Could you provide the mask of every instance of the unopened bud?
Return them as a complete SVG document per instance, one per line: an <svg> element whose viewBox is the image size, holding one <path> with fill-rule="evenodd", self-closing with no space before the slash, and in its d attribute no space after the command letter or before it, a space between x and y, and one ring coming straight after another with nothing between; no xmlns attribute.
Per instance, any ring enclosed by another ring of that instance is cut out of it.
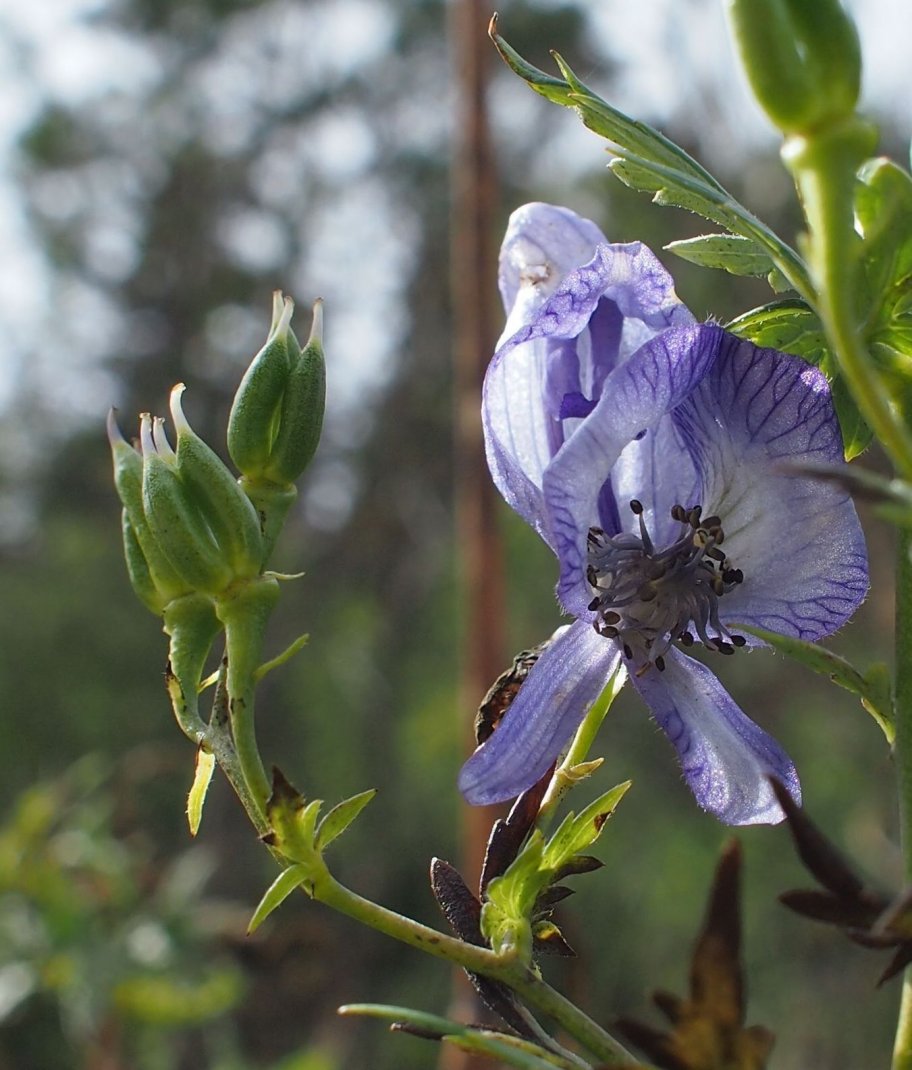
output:
<svg viewBox="0 0 912 1070"><path fill-rule="evenodd" d="M294 306L292 301L276 291L273 296L273 317L267 341L246 371L235 395L229 418L227 441L230 456L240 472L248 478L261 476L269 462L280 419L282 399L293 359L301 352L290 326Z"/></svg>
<svg viewBox="0 0 912 1070"><path fill-rule="evenodd" d="M292 362L282 402L280 420L266 477L278 483L293 483L307 467L313 457L320 439L325 405L325 367L323 349L323 303L319 300L314 304L312 331L304 348Z"/></svg>
<svg viewBox="0 0 912 1070"><path fill-rule="evenodd" d="M274 296L273 318L267 342L246 372L236 394L229 419L228 446L232 459L242 473L244 486L271 483L288 488L300 476L312 458L320 437L325 399L325 373L322 344L322 301L316 301L311 335L302 351L290 326L294 303L277 292Z"/></svg>
<svg viewBox="0 0 912 1070"><path fill-rule="evenodd" d="M203 593L216 594L225 589L233 577L231 567L224 559L198 506L178 475L176 456L168 443L161 420L153 421L148 413L141 416L141 441L143 460L142 498L145 517L152 533L174 570L187 586Z"/></svg>
<svg viewBox="0 0 912 1070"><path fill-rule="evenodd" d="M728 0L728 11L734 39L754 95L772 122L786 135L807 134L854 115L860 89L861 56L857 30L838 0Z"/></svg>
<svg viewBox="0 0 912 1070"><path fill-rule="evenodd" d="M123 531L125 556L130 580L136 594L153 613L160 614L170 601L187 593L190 589L173 568L151 531L145 517L142 494L143 466L141 455L123 437L116 423L112 409L108 416L107 431L112 453L115 487L123 506Z"/></svg>

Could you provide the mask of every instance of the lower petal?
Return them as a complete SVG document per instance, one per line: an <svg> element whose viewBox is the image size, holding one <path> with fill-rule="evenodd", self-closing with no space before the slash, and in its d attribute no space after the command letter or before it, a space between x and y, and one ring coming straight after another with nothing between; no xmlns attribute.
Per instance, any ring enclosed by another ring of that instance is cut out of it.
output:
<svg viewBox="0 0 912 1070"><path fill-rule="evenodd" d="M678 753L684 775L699 805L729 825L778 823L784 816L770 788L769 777L775 777L800 803L800 787L794 764L776 741L745 716L708 668L672 648L665 656L665 672L650 667L643 675L631 679Z"/></svg>
<svg viewBox="0 0 912 1070"><path fill-rule="evenodd" d="M539 780L557 758L618 666L620 655L615 643L597 634L589 623L578 620L552 640L532 669L496 731L464 764L459 777L459 788L470 804L486 805L514 798Z"/></svg>

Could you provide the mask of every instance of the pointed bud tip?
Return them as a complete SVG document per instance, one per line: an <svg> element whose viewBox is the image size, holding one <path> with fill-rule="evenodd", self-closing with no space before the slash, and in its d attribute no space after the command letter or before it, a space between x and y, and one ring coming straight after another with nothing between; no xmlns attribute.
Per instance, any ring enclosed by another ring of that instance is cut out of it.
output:
<svg viewBox="0 0 912 1070"><path fill-rule="evenodd" d="M153 438L152 427L152 416L147 412L140 414L140 435L141 451L144 456L157 452Z"/></svg>
<svg viewBox="0 0 912 1070"><path fill-rule="evenodd" d="M153 449L167 462L172 463L176 462L176 456L167 437L164 418L155 416L152 420L151 440ZM146 451L146 446L144 441L143 448L144 454Z"/></svg>
<svg viewBox="0 0 912 1070"><path fill-rule="evenodd" d="M179 382L172 388L169 399L169 406L171 414L175 427L175 432L178 438L183 434L192 434L192 430L182 408L182 396L186 388L185 383Z"/></svg>
<svg viewBox="0 0 912 1070"><path fill-rule="evenodd" d="M314 303L312 315L313 317L311 331L306 345L316 344L322 348L323 344L323 310L324 302L322 298L317 298Z"/></svg>
<svg viewBox="0 0 912 1070"><path fill-rule="evenodd" d="M283 339L287 336L294 310L294 303L292 299L284 295L281 290L275 290L273 294L273 300L272 319L267 340L267 344L278 338Z"/></svg>

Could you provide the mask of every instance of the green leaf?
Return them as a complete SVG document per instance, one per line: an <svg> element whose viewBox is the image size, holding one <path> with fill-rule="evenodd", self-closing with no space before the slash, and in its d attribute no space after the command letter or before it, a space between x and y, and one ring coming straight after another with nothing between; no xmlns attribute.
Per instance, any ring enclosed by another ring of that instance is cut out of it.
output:
<svg viewBox="0 0 912 1070"><path fill-rule="evenodd" d="M724 270L734 275L761 277L770 275L775 269L769 254L752 239L735 235L713 234L673 242L665 246L667 250L687 261L702 266Z"/></svg>
<svg viewBox="0 0 912 1070"><path fill-rule="evenodd" d="M370 789L347 799L339 803L329 811L320 823L316 832L316 849L321 851L346 830L366 806L376 795L376 789Z"/></svg>
<svg viewBox="0 0 912 1070"><path fill-rule="evenodd" d="M817 673L826 676L838 685L859 696L865 709L870 713L882 730L889 744L893 743L895 736L892 693L889 672L885 665L878 663L873 665L863 674L842 657L819 645L792 637L741 624L739 628L765 641L775 649Z"/></svg>
<svg viewBox="0 0 912 1070"><path fill-rule="evenodd" d="M548 872L549 879L570 859L586 850L600 835L606 821L613 813L620 801L631 785L631 781L626 781L602 795L577 815L569 813L545 847L542 865Z"/></svg>
<svg viewBox="0 0 912 1070"><path fill-rule="evenodd" d="M298 887L307 879L308 869L303 865L297 864L289 867L281 873L267 890L256 909L248 926L248 934L253 933L272 912Z"/></svg>
<svg viewBox="0 0 912 1070"><path fill-rule="evenodd" d="M800 300L788 299L765 305L744 314L726 325L727 330L762 347L772 348L798 356L819 367L831 381L832 397L842 433L846 460L851 460L865 450L870 443L872 435L841 377L834 357L827 344L822 326L815 312Z"/></svg>
<svg viewBox="0 0 912 1070"><path fill-rule="evenodd" d="M188 794L187 807L187 814L190 834L196 837L201 821L203 808L206 796L213 774L215 766L215 756L199 747L197 753L194 780Z"/></svg>

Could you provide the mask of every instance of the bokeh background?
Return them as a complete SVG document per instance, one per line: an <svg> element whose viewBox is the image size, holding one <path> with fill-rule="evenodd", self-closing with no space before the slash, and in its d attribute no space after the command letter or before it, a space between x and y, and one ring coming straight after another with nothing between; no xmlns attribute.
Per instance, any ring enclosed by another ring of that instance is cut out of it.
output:
<svg viewBox="0 0 912 1070"><path fill-rule="evenodd" d="M286 589L269 641L276 652L302 630L312 637L306 651L264 683L260 717L263 749L307 795L332 801L375 785L381 793L333 853L338 874L357 889L432 924L440 924L426 881L429 857L463 858L466 820L454 783L479 698L465 682L469 614L456 516L453 263L453 159L461 133L453 33L455 0L8 0L0 9L0 1069L417 1070L438 1063L429 1043L335 1017L340 1003L375 999L444 1013L452 996L450 972L305 900L290 900L253 939L244 935L248 917L274 871L223 782L214 783L198 840L189 839L183 811L195 756L172 722L162 682L165 640L126 582L102 419L112 403L129 430L140 411L164 412L170 385L185 380L190 420L220 450L232 391L266 332L273 288L295 296L299 332L306 335L310 301L325 298L328 400L325 435L277 554L277 567L306 576ZM681 991L715 856L729 833L696 810L667 746L632 695L622 695L598 740L606 763L579 801L629 776L635 783L598 847L607 867L584 880L559 920L581 957L545 971L598 1019L646 1015L652 988ZM735 70L718 0L609 0L596 4L503 0L500 29L516 48L543 67L554 47L604 96L669 133L711 168L747 205L793 240L798 214L775 142ZM776 1031L775 1067L864 1070L887 1062L898 988L874 989L883 961L780 909L775 894L805 882L783 828L744 831L749 1018ZM726 661L724 680L746 709L781 740L799 764L809 811L875 881L894 889L899 874L890 758L879 730L850 696L768 654ZM653 207L609 178L600 142L499 67L484 34L488 11L477 25L477 50L490 60L488 107L494 147L492 248L511 209L529 199L563 202L596 219L614 241L641 239L656 248L704 230L695 216ZM884 151L906 160L911 124L905 49L912 18L903 0L855 0L866 55L865 108L882 122ZM505 507L496 508L505 567L502 665L557 626L552 557ZM869 522L875 593L833 646L864 664L890 657L892 534ZM699 271L660 252L694 313L723 320L769 298L764 285Z"/></svg>

